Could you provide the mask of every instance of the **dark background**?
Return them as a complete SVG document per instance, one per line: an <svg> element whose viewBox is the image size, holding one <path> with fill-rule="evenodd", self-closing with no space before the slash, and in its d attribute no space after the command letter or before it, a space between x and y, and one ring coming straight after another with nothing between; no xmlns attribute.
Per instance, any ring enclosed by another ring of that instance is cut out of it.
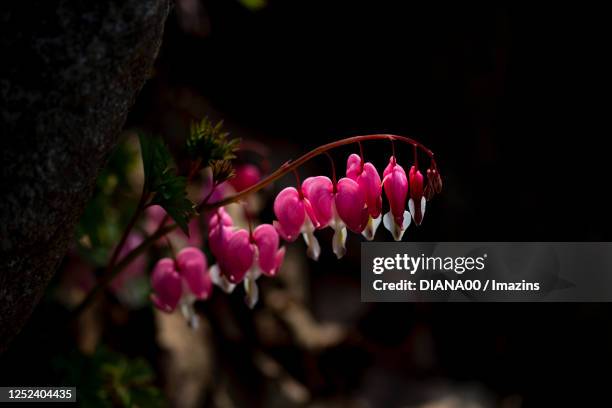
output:
<svg viewBox="0 0 612 408"><path fill-rule="evenodd" d="M606 134L599 127L604 110L601 76L602 40L601 11L572 8L477 6L388 2L274 1L256 13L231 0L205 1L200 15L205 23L200 32L187 32L175 12L169 20L155 75L139 98L128 124L163 133L200 111L225 119L228 128L272 147L272 162L277 165L316 146L347 136L387 132L416 138L434 151L444 180L444 192L429 204L423 226L410 228L403 239L418 241L610 241L611 221L607 196ZM309 387L315 396L365 394L373 406L396 406L433 380L444 377L454 384L480 384L495 396L520 395L524 406L588 406L587 400L604 395L612 354L611 307L606 304L367 304L365 312L344 311L329 292L344 291L347 304L359 304L358 238L350 238L348 258L339 262L326 253L318 264L311 263L312 309L318 318L343 321L353 326L366 343L345 344L314 358L323 381ZM365 145L367 158L381 168L387 162L391 146L371 141ZM299 379L304 369L291 353L278 352L278 356ZM329 167L323 158L302 171L305 176ZM425 331L430 352L421 353L415 343ZM341 172L350 147L334 153ZM17 361L22 347L17 340L11 359ZM399 160L411 161L410 150L399 151ZM434 356L430 363L420 363L420 354ZM380 230L378 240L391 239ZM279 189L291 182L289 178L275 188ZM5 367L1 376L13 376ZM11 364L18 379L20 370Z"/></svg>
<svg viewBox="0 0 612 408"><path fill-rule="evenodd" d="M267 137L264 142L296 145L299 152L345 136L387 132L414 137L435 151L445 184L443 194L430 203L422 228L407 231L406 240L459 241L602 241L611 239L611 220L604 178L609 171L602 159L606 136L596 126L604 107L598 103L601 52L597 43L601 28L597 10L540 6L510 8L497 5L444 5L419 2L272 2L269 7L255 14L230 1L207 1L211 35L204 40L185 35L171 21L159 63L160 70L170 85L195 87L225 117ZM570 395L582 402L600 390L595 373L611 363L612 335L609 304L531 304L445 305L371 304L369 314L358 324L381 345L381 353L365 360L358 350L341 355L334 362L339 377L357 377L354 365L380 364L399 378L427 375L411 368L410 358L402 359L401 348L417 325L430 326L438 356L435 372L462 381L477 380L500 392L523 394L525 406L572 405ZM351 257L351 263L327 258L323 274L340 269L357 281L359 257ZM366 156L382 167L386 163L390 146L372 142L366 146ZM382 394L400 393L390 380ZM293 156L278 157L281 163Z"/></svg>

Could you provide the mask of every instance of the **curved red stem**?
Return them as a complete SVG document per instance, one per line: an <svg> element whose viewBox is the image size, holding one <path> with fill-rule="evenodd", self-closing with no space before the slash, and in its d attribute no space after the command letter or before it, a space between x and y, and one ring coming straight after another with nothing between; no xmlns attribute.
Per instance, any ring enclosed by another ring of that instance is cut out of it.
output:
<svg viewBox="0 0 612 408"><path fill-rule="evenodd" d="M209 204L205 204L198 208L200 210L208 210L233 203L252 193L256 192L290 172L296 169L313 158L330 150L342 146L369 140L384 140L397 141L409 144L424 151L432 160L434 155L432 151L420 143L410 138L403 136L388 134L374 134L370 135L356 136L343 139L320 146L303 155L294 161L291 161L284 164L268 176L256 184L248 188L222 200Z"/></svg>

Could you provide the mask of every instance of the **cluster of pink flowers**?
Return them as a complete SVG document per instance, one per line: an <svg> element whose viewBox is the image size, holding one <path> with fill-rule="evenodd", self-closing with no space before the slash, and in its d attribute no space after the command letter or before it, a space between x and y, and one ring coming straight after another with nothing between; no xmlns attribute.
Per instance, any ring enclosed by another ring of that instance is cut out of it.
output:
<svg viewBox="0 0 612 408"><path fill-rule="evenodd" d="M196 324L193 301L207 299L212 291L213 283L229 294L238 284L243 282L246 295L245 300L249 307L254 307L258 299L258 289L255 281L262 275L275 276L284 260L285 248L279 248L280 239L277 230L270 224L261 224L253 230L236 227L231 217L223 206L204 216L208 234L208 245L217 262L209 268L205 255L198 247L202 241L198 225L200 220L194 219L190 224L190 238L182 241L189 245L178 253L175 260L166 257L156 262L151 279L153 304L159 309L165 312L173 312L179 305L184 315L194 324ZM227 185L223 183L211 191L213 185L210 172L206 172L203 195L214 201L221 199L229 189L245 189L259 181L260 174L256 166L246 165L238 168L236 177ZM146 228L152 231L166 218L165 211L159 207L151 207ZM178 240L183 233L177 232L173 239Z"/></svg>
<svg viewBox="0 0 612 408"><path fill-rule="evenodd" d="M392 234L396 242L400 240L413 219L417 225L421 224L425 213L426 201L426 191L430 198L441 189L441 179L435 166L428 170L429 180L428 188L424 188L424 179L416 163L411 168L407 177L404 169L397 162L393 155L383 173L383 180L372 163L366 162L357 154L353 154L348 157L346 176L335 182L324 176L308 177L302 184L299 190L293 187L287 187L277 196L274 205L274 211L277 218L275 225L282 238L290 242L294 241L301 233L308 248L308 255L315 260L320 256L320 246L314 234L316 230L330 227L334 230L333 243L333 251L339 259L346 254L345 243L348 231L361 234L368 240L372 240L381 221ZM391 210L382 216L382 196L383 188Z"/></svg>
<svg viewBox="0 0 612 408"><path fill-rule="evenodd" d="M420 226L425 214L426 201L441 190L442 182L434 160L427 172L427 186L416 161L407 174L392 155L381 177L374 165L364 161L360 155L351 154L347 160L346 176L336 181L324 176L308 177L299 187L286 187L275 198L273 210L277 219L272 224L262 224L254 228L239 228L225 208L220 207L204 215L204 223L207 228L208 246L217 262L209 268L204 252L193 246L186 247L176 255L176 259L164 258L158 261L153 271L151 281L154 293L152 299L155 306L164 312L171 312L179 306L188 318L194 319L193 300L209 298L214 284L229 294L240 283L244 284L246 304L253 308L258 298L257 279L263 275L272 277L277 274L284 260L285 248L280 246L280 238L288 242L294 242L301 234L307 246L307 255L316 260L320 257L321 249L314 231L329 227L334 230L332 248L338 259L346 254L347 230L361 235L372 241L381 222L397 242L401 240L411 221ZM227 187L240 191L256 183L261 176L257 168L253 166L237 169L237 175L229 186L219 185L212 195L207 187L206 196L218 201L223 195L220 191ZM383 189L389 205L389 211L383 215ZM199 234L196 241L202 241ZM188 244L197 244L191 240Z"/></svg>
<svg viewBox="0 0 612 408"><path fill-rule="evenodd" d="M223 208L219 208L209 219L209 246L218 263L210 269L216 283L227 292L231 292L236 284L244 282L247 304L252 308L258 299L258 290L255 282L262 274L268 276L275 276L283 262L285 253L285 247L279 248L279 234L271 224L262 224L253 230L235 228L231 218Z"/></svg>

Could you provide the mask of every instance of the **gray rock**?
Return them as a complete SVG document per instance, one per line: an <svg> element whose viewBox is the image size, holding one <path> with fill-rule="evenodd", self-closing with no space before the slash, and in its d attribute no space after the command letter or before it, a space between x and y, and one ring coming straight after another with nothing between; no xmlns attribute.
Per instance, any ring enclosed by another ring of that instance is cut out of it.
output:
<svg viewBox="0 0 612 408"><path fill-rule="evenodd" d="M64 255L73 236L74 227L91 195L94 182L109 153L114 146L129 109L150 73L161 42L165 20L170 8L169 0L114 0L92 1L62 0L21 0L0 5L0 44L2 59L0 66L0 351L4 350L29 317Z"/></svg>

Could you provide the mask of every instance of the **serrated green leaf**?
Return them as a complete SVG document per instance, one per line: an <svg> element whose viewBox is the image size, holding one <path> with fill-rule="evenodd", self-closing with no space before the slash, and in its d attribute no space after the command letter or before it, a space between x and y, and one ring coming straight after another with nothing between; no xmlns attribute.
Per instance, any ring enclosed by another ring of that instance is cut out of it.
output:
<svg viewBox="0 0 612 408"><path fill-rule="evenodd" d="M209 119L205 118L198 122L192 124L190 133L186 141L187 150L193 160L199 160L201 167L206 167L217 161L227 161L235 158L235 151L239 148L240 140L235 138L230 138L229 133L223 131L223 122L221 121L214 125Z"/></svg>
<svg viewBox="0 0 612 408"><path fill-rule="evenodd" d="M177 175L173 165L172 157L167 149L160 139L148 137L140 134L139 139L141 144L141 148L145 179L144 187L146 192L153 194L151 205L157 204L164 208L168 214L188 236L188 223L190 218L194 213L194 205L187 197L187 182L185 178Z"/></svg>
<svg viewBox="0 0 612 408"><path fill-rule="evenodd" d="M189 220L194 212L194 205L186 196L186 178L176 176L172 177L168 177L164 182L158 186L158 190L150 203L162 206L170 216L184 232L187 236L189 232L188 226Z"/></svg>
<svg viewBox="0 0 612 408"><path fill-rule="evenodd" d="M173 166L172 156L166 147L160 139L156 137L148 137L141 133L140 132L139 136L145 179L145 189L151 192L155 191L156 186L161 183L165 175Z"/></svg>
<svg viewBox="0 0 612 408"><path fill-rule="evenodd" d="M213 178L217 183L221 183L230 179L235 176L235 171L231 161L227 160L219 160L211 163L211 167L213 172Z"/></svg>

